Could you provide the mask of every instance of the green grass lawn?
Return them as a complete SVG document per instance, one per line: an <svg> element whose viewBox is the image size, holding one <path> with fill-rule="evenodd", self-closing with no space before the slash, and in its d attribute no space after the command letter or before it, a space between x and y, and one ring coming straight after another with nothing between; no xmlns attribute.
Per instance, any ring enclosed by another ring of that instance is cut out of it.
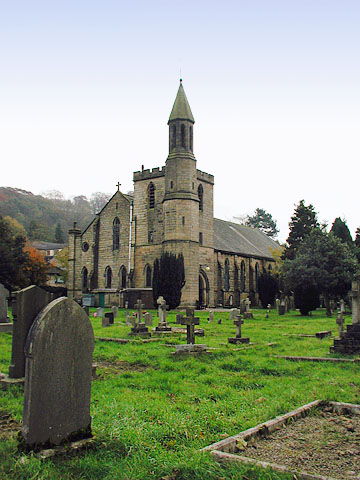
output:
<svg viewBox="0 0 360 480"><path fill-rule="evenodd" d="M197 343L206 343L211 353L198 356L173 356L174 344L187 342L185 334L160 337L158 341L146 343L136 340L123 344L95 341L94 361L98 363L98 378L93 381L91 410L95 448L77 455L41 461L34 456L18 453L16 436L0 437L0 479L156 479L160 480L199 479L264 479L287 478L278 474L239 465L221 465L213 461L208 453L199 453L200 448L294 409L317 398L355 403L360 403L359 365L350 363L337 364L308 362L293 362L273 357L280 355L329 356L329 348L334 340L285 336L284 333L301 333L312 334L321 330L331 330L337 335L335 316L327 318L322 310L314 312L312 317L301 317L296 311L280 317L272 310L269 319L265 318L265 310L253 310L254 320L244 320L243 336L250 337L251 345L229 345L226 338L235 335L235 327L229 317L229 312L215 312L215 322L208 325L206 312L199 312L200 325L205 331L205 337L196 337ZM23 388L12 387L5 391L0 391L0 413L10 413L15 420L22 421ZM125 325L125 313L122 309L114 327L101 328L101 319L94 318L92 308L91 318L96 336L128 338L130 327ZM0 333L0 371L7 373L11 354L11 334ZM167 320L175 323L175 313L170 313ZM220 317L223 323L216 324ZM347 324L352 320L346 317Z"/></svg>

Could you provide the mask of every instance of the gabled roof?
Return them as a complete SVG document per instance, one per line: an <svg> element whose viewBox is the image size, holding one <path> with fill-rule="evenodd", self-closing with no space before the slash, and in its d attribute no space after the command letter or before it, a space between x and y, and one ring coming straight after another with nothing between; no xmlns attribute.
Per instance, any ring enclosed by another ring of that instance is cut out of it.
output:
<svg viewBox="0 0 360 480"><path fill-rule="evenodd" d="M195 124L195 121L192 114L191 109L184 91L182 84L182 80L180 80L180 84L174 104L170 115L168 123L174 120L188 120Z"/></svg>
<svg viewBox="0 0 360 480"><path fill-rule="evenodd" d="M60 250L67 246L67 244L63 243L58 243L42 241L35 241L31 242L31 245L38 250Z"/></svg>
<svg viewBox="0 0 360 480"><path fill-rule="evenodd" d="M274 260L272 253L272 251L280 248L279 244L271 239L259 230L251 227L235 223L214 218L214 246L215 250L229 253L233 253L249 257L249 256Z"/></svg>

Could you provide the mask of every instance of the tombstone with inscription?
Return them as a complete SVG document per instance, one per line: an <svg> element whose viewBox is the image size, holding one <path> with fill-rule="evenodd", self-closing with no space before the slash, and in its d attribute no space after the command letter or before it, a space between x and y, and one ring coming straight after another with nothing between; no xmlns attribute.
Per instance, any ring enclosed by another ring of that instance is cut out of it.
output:
<svg viewBox="0 0 360 480"><path fill-rule="evenodd" d="M8 323L10 320L7 314L8 306L8 302L9 292L1 283L0 286L0 323Z"/></svg>
<svg viewBox="0 0 360 480"><path fill-rule="evenodd" d="M251 319L253 318L253 314L250 309L251 302L249 298L246 298L244 304L245 302L245 311L243 315L244 315L244 319Z"/></svg>
<svg viewBox="0 0 360 480"><path fill-rule="evenodd" d="M104 316L104 317L108 319L109 325L113 325L114 323L114 316L113 312L106 312Z"/></svg>
<svg viewBox="0 0 360 480"><path fill-rule="evenodd" d="M91 392L92 358L94 346L94 335L89 318L80 306L72 300L62 296L48 304L36 318L27 338L25 349L26 361L26 369L22 434L24 442L28 448L57 445L68 439L78 439L91 437L90 397Z"/></svg>
<svg viewBox="0 0 360 480"><path fill-rule="evenodd" d="M137 311L137 315L135 323L131 329L131 333L130 331L129 335L132 336L151 337L151 333L149 332L148 328L143 320L143 310L144 306L141 301L142 300L138 299L135 305L135 307Z"/></svg>
<svg viewBox="0 0 360 480"><path fill-rule="evenodd" d="M339 328L339 333L342 334L340 338L334 338L334 345L330 347L330 352L333 353L352 354L360 352L360 274L358 274L352 284L352 289L351 293L352 299L352 323L348 325L346 331L343 331L343 325L340 330L340 326L337 319L337 321Z"/></svg>
<svg viewBox="0 0 360 480"><path fill-rule="evenodd" d="M228 338L228 342L233 344L242 343L249 343L250 339L247 337L242 337L241 327L244 322L241 318L241 314L238 314L236 320L235 319L233 323L236 325L236 335L237 336Z"/></svg>
<svg viewBox="0 0 360 480"><path fill-rule="evenodd" d="M169 307L166 303L165 299L161 296L157 299L158 309L158 313L159 321L158 326L154 328L154 332L160 333L163 332L171 332L172 328L168 325L166 320L167 316L167 311Z"/></svg>
<svg viewBox="0 0 360 480"><path fill-rule="evenodd" d="M177 322L179 319L179 324L186 325L187 331L187 345L176 345L176 350L175 354L188 353L198 353L206 351L206 344L201 344L195 345L195 326L200 324L199 318L194 316L194 308L186 308L186 318L182 315L177 316Z"/></svg>

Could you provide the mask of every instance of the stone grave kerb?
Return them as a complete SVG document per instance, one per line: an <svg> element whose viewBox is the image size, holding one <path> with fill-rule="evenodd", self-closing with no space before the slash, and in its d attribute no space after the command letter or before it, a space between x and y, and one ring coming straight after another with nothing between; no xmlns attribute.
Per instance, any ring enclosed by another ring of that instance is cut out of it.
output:
<svg viewBox="0 0 360 480"><path fill-rule="evenodd" d="M79 435L83 438L91 435L90 399L91 395L92 357L95 342L92 326L88 316L76 302L66 297L62 297L55 300L45 307L37 316L31 328L25 345L26 367L22 434L25 442L30 448L47 444L58 445L64 440L75 435Z"/></svg>

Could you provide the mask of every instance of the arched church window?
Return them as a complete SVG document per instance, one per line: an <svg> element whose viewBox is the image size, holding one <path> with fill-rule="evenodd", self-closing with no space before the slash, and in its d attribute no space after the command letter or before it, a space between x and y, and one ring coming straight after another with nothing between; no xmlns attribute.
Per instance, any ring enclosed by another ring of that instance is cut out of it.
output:
<svg viewBox="0 0 360 480"><path fill-rule="evenodd" d="M151 287L152 285L152 270L150 266L148 265L147 264L145 271L145 287Z"/></svg>
<svg viewBox="0 0 360 480"><path fill-rule="evenodd" d="M120 269L119 275L120 279L120 288L126 288L126 277L127 275L125 266L122 266Z"/></svg>
<svg viewBox="0 0 360 480"><path fill-rule="evenodd" d="M224 279L224 288L227 292L230 288L230 264L228 259L225 260Z"/></svg>
<svg viewBox="0 0 360 480"><path fill-rule="evenodd" d="M190 134L190 149L192 153L193 151L193 128L191 125L189 130Z"/></svg>
<svg viewBox="0 0 360 480"><path fill-rule="evenodd" d="M111 266L107 266L105 270L105 288L111 288L112 282L112 271L110 267Z"/></svg>
<svg viewBox="0 0 360 480"><path fill-rule="evenodd" d="M120 246L120 220L116 217L113 222L113 250L118 250Z"/></svg>
<svg viewBox="0 0 360 480"><path fill-rule="evenodd" d="M241 262L240 273L240 287L242 292L246 291L245 290L245 262L243 261Z"/></svg>
<svg viewBox="0 0 360 480"><path fill-rule="evenodd" d="M217 269L218 285L218 289L221 290L222 288L222 267L219 261L218 264Z"/></svg>
<svg viewBox="0 0 360 480"><path fill-rule="evenodd" d="M203 187L201 183L198 188L199 207L199 210L202 211L203 211Z"/></svg>
<svg viewBox="0 0 360 480"><path fill-rule="evenodd" d="M83 267L82 272L81 270L82 288L82 292L86 292L88 289L88 271L86 267Z"/></svg>
<svg viewBox="0 0 360 480"><path fill-rule="evenodd" d="M185 126L183 123L181 126L181 145L184 149L186 146L186 141Z"/></svg>
<svg viewBox="0 0 360 480"><path fill-rule="evenodd" d="M153 183L152 182L149 184L148 191L148 196L149 208L154 208L155 204L155 187Z"/></svg>
<svg viewBox="0 0 360 480"><path fill-rule="evenodd" d="M259 282L260 272L259 264L257 263L256 262L255 269L255 281L256 291L258 291L258 286Z"/></svg>
<svg viewBox="0 0 360 480"><path fill-rule="evenodd" d="M177 126L173 125L171 131L172 131L171 138L171 149L177 148L176 147L176 127Z"/></svg>

